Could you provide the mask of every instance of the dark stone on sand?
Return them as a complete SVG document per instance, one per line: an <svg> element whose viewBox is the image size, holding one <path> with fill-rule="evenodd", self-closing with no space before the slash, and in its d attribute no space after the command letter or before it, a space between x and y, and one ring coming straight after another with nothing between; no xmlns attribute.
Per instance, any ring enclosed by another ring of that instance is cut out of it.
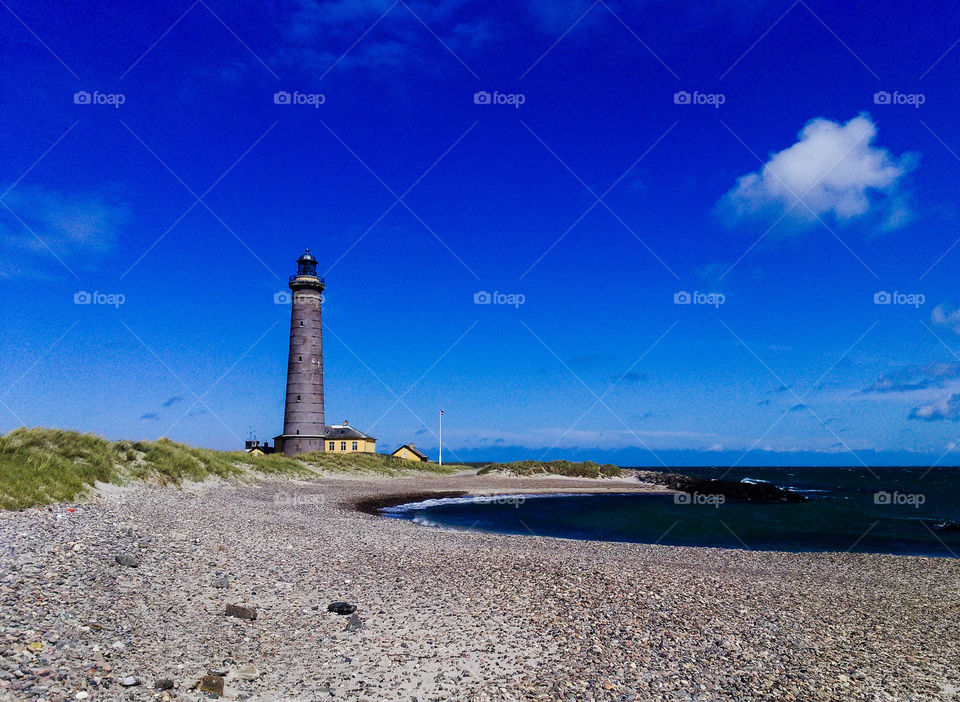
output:
<svg viewBox="0 0 960 702"><path fill-rule="evenodd" d="M233 604L227 604L226 606L225 615L248 620L256 620L257 616L257 612L256 608Z"/></svg>
<svg viewBox="0 0 960 702"><path fill-rule="evenodd" d="M224 686L224 681L223 677L216 675L206 675L201 678L197 686L200 692L214 694L219 696L223 696Z"/></svg>
<svg viewBox="0 0 960 702"><path fill-rule="evenodd" d="M229 588L229 582L228 578L224 577L217 577L213 583L213 587L218 588Z"/></svg>
<svg viewBox="0 0 960 702"><path fill-rule="evenodd" d="M348 615L352 614L358 610L356 606L345 602L335 601L328 605L327 611L335 613L339 615Z"/></svg>
<svg viewBox="0 0 960 702"><path fill-rule="evenodd" d="M115 558L116 562L121 565L134 568L139 567L140 563L138 559L132 555L126 554L116 555Z"/></svg>
<svg viewBox="0 0 960 702"><path fill-rule="evenodd" d="M155 681L154 685L154 689L160 691L171 690L174 686L174 681L168 678L163 678Z"/></svg>
<svg viewBox="0 0 960 702"><path fill-rule="evenodd" d="M362 630L364 627L363 621L358 614L354 612L349 618L344 630L348 632L354 632Z"/></svg>

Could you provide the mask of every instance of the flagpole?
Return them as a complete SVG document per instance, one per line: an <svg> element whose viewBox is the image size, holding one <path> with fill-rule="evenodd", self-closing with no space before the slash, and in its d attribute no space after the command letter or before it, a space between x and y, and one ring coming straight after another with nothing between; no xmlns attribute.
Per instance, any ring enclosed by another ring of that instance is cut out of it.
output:
<svg viewBox="0 0 960 702"><path fill-rule="evenodd" d="M439 417L439 466L442 466L442 424L443 410L441 410Z"/></svg>

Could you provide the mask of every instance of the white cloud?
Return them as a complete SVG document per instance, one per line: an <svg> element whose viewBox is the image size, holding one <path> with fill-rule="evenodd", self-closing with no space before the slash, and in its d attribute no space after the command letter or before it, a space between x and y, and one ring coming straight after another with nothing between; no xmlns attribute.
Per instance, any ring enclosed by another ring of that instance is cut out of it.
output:
<svg viewBox="0 0 960 702"><path fill-rule="evenodd" d="M585 0L554 0L548 3L541 0L531 0L529 4L529 10L534 21L538 28L547 33L558 35L568 30L591 7L592 3ZM598 10L597 15L607 15L606 11L602 8L593 8ZM583 18L582 23L588 18Z"/></svg>
<svg viewBox="0 0 960 702"><path fill-rule="evenodd" d="M881 212L884 218L883 228L891 229L903 226L912 218L903 187L903 177L917 165L918 155L907 153L896 159L889 151L872 144L878 130L869 115L864 113L843 124L822 118L813 119L803 127L795 144L772 155L760 170L740 177L736 185L718 203L721 214L732 222L754 215L780 215L787 211L789 220L812 223L818 217L830 215L840 222L862 217L872 210Z"/></svg>
<svg viewBox="0 0 960 702"><path fill-rule="evenodd" d="M0 277L8 278L42 274L33 258L47 257L56 264L53 253L73 268L92 268L116 248L122 229L130 215L128 205L104 193L66 193L34 187L19 187L5 197L4 202L23 222L18 221L6 208L0 208L0 243L19 253L17 261L6 261L0 268Z"/></svg>
<svg viewBox="0 0 960 702"><path fill-rule="evenodd" d="M446 52L429 30L436 33L447 47L458 55L470 56L481 47L500 38L502 32L492 18L464 19L461 9L472 0L410 0L405 4L394 4L392 0L294 0L283 4L280 12L279 28L284 42L273 59L281 65L324 72L335 64L341 69L362 68L401 68L408 64L432 65L428 51ZM450 57L453 66L457 59ZM374 25L374 30L364 35ZM362 34L362 41L355 43Z"/></svg>
<svg viewBox="0 0 960 702"><path fill-rule="evenodd" d="M917 419L925 421L935 421L939 420L960 421L960 394L954 393L943 398L935 402L917 407L912 410L909 416L910 419Z"/></svg>
<svg viewBox="0 0 960 702"><path fill-rule="evenodd" d="M948 327L956 334L960 334L960 310L956 310L946 305L939 305L933 309L931 316L932 325Z"/></svg>

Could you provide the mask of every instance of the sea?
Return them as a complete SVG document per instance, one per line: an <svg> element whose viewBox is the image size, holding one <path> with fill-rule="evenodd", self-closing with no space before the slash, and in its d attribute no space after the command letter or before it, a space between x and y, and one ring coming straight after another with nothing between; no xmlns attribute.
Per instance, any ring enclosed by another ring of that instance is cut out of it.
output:
<svg viewBox="0 0 960 702"><path fill-rule="evenodd" d="M877 553L955 558L960 554L960 467L774 467L764 468L738 467L732 468L677 468L670 472L745 482L767 482L802 494L808 499L798 503L758 503L732 500L716 494L646 495L625 493L491 496L435 499L384 508L385 517L411 520L426 526L467 530L591 540L776 551Z"/></svg>

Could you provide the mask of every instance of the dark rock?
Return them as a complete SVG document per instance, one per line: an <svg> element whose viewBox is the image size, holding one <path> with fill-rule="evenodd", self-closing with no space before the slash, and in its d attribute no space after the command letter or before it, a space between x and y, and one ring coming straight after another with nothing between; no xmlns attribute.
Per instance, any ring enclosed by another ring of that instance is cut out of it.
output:
<svg viewBox="0 0 960 702"><path fill-rule="evenodd" d="M134 568L139 567L140 563L138 559L132 555L126 554L122 554L115 557L116 562L121 565Z"/></svg>
<svg viewBox="0 0 960 702"><path fill-rule="evenodd" d="M174 686L174 681L168 678L156 680L154 684L154 689L160 691L171 690Z"/></svg>
<svg viewBox="0 0 960 702"><path fill-rule="evenodd" d="M223 677L216 675L207 675L202 677L196 687L202 692L222 696L224 689L224 681Z"/></svg>
<svg viewBox="0 0 960 702"><path fill-rule="evenodd" d="M651 471L640 471L636 474L641 481L662 485L671 489L687 493L697 493L703 495L722 495L728 499L757 503L795 503L807 501L806 497L800 493L765 482L749 483L673 473L667 473Z"/></svg>
<svg viewBox="0 0 960 702"><path fill-rule="evenodd" d="M328 605L327 611L335 613L339 615L348 615L352 614L357 610L356 606L345 602L335 601Z"/></svg>
<svg viewBox="0 0 960 702"><path fill-rule="evenodd" d="M358 614L354 612L355 613L351 614L345 627L344 631L353 632L359 631L363 629L364 625L362 620Z"/></svg>
<svg viewBox="0 0 960 702"><path fill-rule="evenodd" d="M256 608L232 604L227 604L226 606L225 615L253 621L257 619L257 612Z"/></svg>

